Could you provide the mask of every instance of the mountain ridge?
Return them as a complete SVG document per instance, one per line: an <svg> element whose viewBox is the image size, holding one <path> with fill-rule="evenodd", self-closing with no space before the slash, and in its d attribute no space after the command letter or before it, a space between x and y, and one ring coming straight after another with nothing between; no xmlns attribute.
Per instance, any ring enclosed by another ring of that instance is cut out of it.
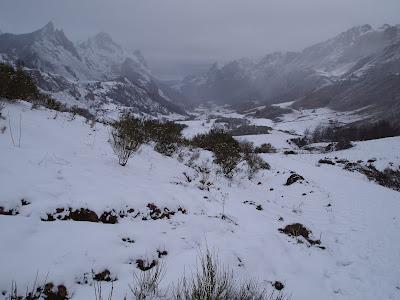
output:
<svg viewBox="0 0 400 300"><path fill-rule="evenodd" d="M363 75L372 63L383 65L383 59L377 60L383 51L390 52L385 55L391 57L391 61L385 63L385 68L380 67L381 77L385 76L383 70L389 71L392 65L393 71L397 70L396 63L394 57L399 53L397 48L389 48L400 40L400 25L391 26L386 24L375 29L369 24L354 27L330 39L310 46L299 52L276 52L268 54L255 61L244 59L235 60L220 66L214 64L207 72L197 76L186 77L179 86L179 90L188 98L192 98L195 102L212 101L222 104L237 104L254 101L259 104L269 104L299 100L299 104L295 107L300 108L302 103L310 108L310 101L304 100L309 96L326 87L335 86L337 91L342 81L358 78L358 80L363 80ZM353 105L335 105L330 101L318 101L314 99L313 107L321 107L327 103L338 109L347 109L347 107L360 108L364 105L359 100L355 100ZM383 96L386 92L375 85ZM351 95L347 95L347 102L351 101ZM377 106L380 106L377 98ZM368 87L365 83L363 88Z"/></svg>
<svg viewBox="0 0 400 300"><path fill-rule="evenodd" d="M23 65L32 76L41 89L69 105L78 105L87 107L95 110L111 104L115 104L138 113L170 115L175 113L185 115L185 111L165 97L156 82L142 54L138 51L128 51L114 41L109 34L101 32L83 42L75 43L69 40L62 30L56 29L53 22L49 22L43 27L30 33L22 34L14 34L8 33L0 35L0 57L3 62L15 65Z"/></svg>

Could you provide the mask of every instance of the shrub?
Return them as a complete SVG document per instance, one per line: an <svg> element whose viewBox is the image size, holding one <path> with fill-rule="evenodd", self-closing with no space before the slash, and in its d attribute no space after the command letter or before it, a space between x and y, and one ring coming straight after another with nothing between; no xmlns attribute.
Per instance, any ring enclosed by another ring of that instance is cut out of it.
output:
<svg viewBox="0 0 400 300"><path fill-rule="evenodd" d="M187 125L178 124L173 122L167 122L163 123L155 120L146 120L142 122L145 135L145 141L147 142L152 141L166 143L178 143L182 142L182 136L181 132Z"/></svg>
<svg viewBox="0 0 400 300"><path fill-rule="evenodd" d="M239 151L240 145L239 147L239 142L234 139L231 135L227 133L223 130L214 128L209 131L209 132L205 134L201 134L197 135L191 140L191 144L197 147L205 149L213 152L216 145L221 144L228 144L232 146L230 147L237 148Z"/></svg>
<svg viewBox="0 0 400 300"><path fill-rule="evenodd" d="M269 143L265 143L261 145L260 146L255 148L255 153L276 153L276 149Z"/></svg>
<svg viewBox="0 0 400 300"><path fill-rule="evenodd" d="M141 121L128 114L125 114L121 116L120 120L114 123L111 133L110 141L112 148L114 152L117 156L119 160L119 164L122 166L126 165L131 155L136 152L144 140L143 126Z"/></svg>
<svg viewBox="0 0 400 300"><path fill-rule="evenodd" d="M347 140L340 140L335 146L335 150L337 151L342 150L349 149L353 147L353 143L352 145L351 141Z"/></svg>
<svg viewBox="0 0 400 300"><path fill-rule="evenodd" d="M79 107L77 106L73 106L68 110L73 116L78 115L83 117L87 120L95 120L96 118L88 109Z"/></svg>
<svg viewBox="0 0 400 300"><path fill-rule="evenodd" d="M245 155L250 153L254 153L255 151L253 142L243 141L239 143L241 153L245 154Z"/></svg>
<svg viewBox="0 0 400 300"><path fill-rule="evenodd" d="M309 144L310 142L308 138L306 137L301 137L303 138L297 137L299 138L294 138L290 139L290 141L300 148L301 148Z"/></svg>
<svg viewBox="0 0 400 300"><path fill-rule="evenodd" d="M58 285L56 288L52 282L45 283L41 285L37 283L36 278L32 288L26 287L25 296L21 295L18 291L17 283L12 282L11 291L10 291L7 299L14 300L38 300L42 299L61 300L65 300L69 299L68 290L64 285ZM5 293L3 290L3 296Z"/></svg>
<svg viewBox="0 0 400 300"><path fill-rule="evenodd" d="M146 271L142 271L138 274L134 274L134 279L133 286L129 285L131 291L136 300L154 299L156 297L160 295L160 291L159 286L165 274L164 263L158 262L156 266Z"/></svg>
<svg viewBox="0 0 400 300"><path fill-rule="evenodd" d="M208 249L205 254L200 256L200 265L193 276L189 278L184 277L173 290L173 299L180 300L260 300L283 300L287 298L282 294L269 293L266 289L262 289L256 281L241 282L236 279L232 270L222 265L216 256L211 254Z"/></svg>
<svg viewBox="0 0 400 300"><path fill-rule="evenodd" d="M245 159L248 165L249 178L251 178L259 171L263 169L265 170L269 170L270 169L270 165L266 162L259 156L258 155L253 153L250 153L245 156Z"/></svg>
<svg viewBox="0 0 400 300"><path fill-rule="evenodd" d="M222 169L223 173L228 177L232 176L235 169L238 164L241 160L241 155L239 149L229 144L221 144L223 143L215 145L214 150L214 155L215 157L214 162L219 165Z"/></svg>
<svg viewBox="0 0 400 300"><path fill-rule="evenodd" d="M270 169L270 165L266 162L259 156L255 153L255 149L254 148L253 143L245 141L240 143L240 148L242 155L243 159L247 162L248 168L249 178L252 178L259 170L264 169Z"/></svg>
<svg viewBox="0 0 400 300"><path fill-rule="evenodd" d="M179 145L183 143L183 138L181 132L187 125L178 124L173 122L168 122L162 123L158 121L152 120L145 120L143 123L143 129L145 142L153 141L157 143L156 144L154 149L158 152L165 155L170 156L178 149Z"/></svg>
<svg viewBox="0 0 400 300"><path fill-rule="evenodd" d="M0 96L12 100L21 99L25 99L29 100L38 98L40 93L36 85L28 73L21 68L14 69L12 66L2 63L0 63Z"/></svg>
<svg viewBox="0 0 400 300"><path fill-rule="evenodd" d="M228 177L232 176L233 172L238 164L241 160L241 151L239 142L237 141L230 135L224 131L219 129L212 129L209 133L197 135L191 140L191 144L196 147L202 148L206 150L212 151L214 154L214 162L221 166L223 173Z"/></svg>

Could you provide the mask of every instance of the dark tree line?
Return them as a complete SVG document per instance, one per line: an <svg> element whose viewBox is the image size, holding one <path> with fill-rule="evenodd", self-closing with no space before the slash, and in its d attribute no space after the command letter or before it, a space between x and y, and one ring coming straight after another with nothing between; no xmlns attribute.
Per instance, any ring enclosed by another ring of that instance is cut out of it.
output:
<svg viewBox="0 0 400 300"><path fill-rule="evenodd" d="M318 126L311 134L310 139L314 142L337 142L345 140L350 141L359 141L376 139L388 137L399 136L400 134L400 127L396 127L391 123L385 120L359 125L350 125L342 127L338 127L334 126L326 127Z"/></svg>

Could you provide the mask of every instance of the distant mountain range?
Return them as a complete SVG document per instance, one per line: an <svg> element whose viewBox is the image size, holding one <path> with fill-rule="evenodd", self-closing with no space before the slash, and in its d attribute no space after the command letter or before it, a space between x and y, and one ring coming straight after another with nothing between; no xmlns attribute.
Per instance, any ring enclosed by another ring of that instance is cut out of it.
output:
<svg viewBox="0 0 400 300"><path fill-rule="evenodd" d="M276 103L290 101L296 101L293 107L303 108L329 107L339 110L351 110L368 107L365 111L378 118L400 117L400 25L392 26L386 25L374 30L369 24L352 28L327 41L309 47L300 52L275 52L257 60L251 60L246 58L232 61L222 66L215 64L206 72L199 76L190 76L174 87L195 103L211 101L223 104L241 104L251 102L255 105Z"/></svg>
<svg viewBox="0 0 400 300"><path fill-rule="evenodd" d="M31 33L23 34L0 33L0 61L14 65L22 65L32 76L42 90L52 95L58 100L71 105L78 105L98 110L115 110L116 106L125 107L133 111L153 115L186 114L182 107L211 101L220 104L240 105L249 108L294 100L293 108L307 108L330 107L336 110L352 110L361 109L374 118L400 120L400 25L393 26L387 25L375 29L368 25L355 27L333 38L307 48L300 52L275 52L256 60L246 58L235 60L223 65L215 64L207 71L200 75L186 77L183 81L170 84L155 79L140 51L129 51L117 44L107 33L100 33L83 42L74 43L67 38L63 31L56 29L51 22L42 28Z"/></svg>
<svg viewBox="0 0 400 300"><path fill-rule="evenodd" d="M185 114L183 110L172 102L168 95L171 90L166 87L162 90L152 75L145 60L139 51L130 52L114 42L108 34L100 33L84 42L74 43L69 40L62 30L56 29L51 22L42 28L34 32L25 34L16 34L4 33L0 34L0 61L15 65L22 65L33 77L42 90L53 95L56 99L71 105L77 104L96 109L106 108L114 105L125 106L136 112L146 113L154 115L159 114L167 115L172 113Z"/></svg>

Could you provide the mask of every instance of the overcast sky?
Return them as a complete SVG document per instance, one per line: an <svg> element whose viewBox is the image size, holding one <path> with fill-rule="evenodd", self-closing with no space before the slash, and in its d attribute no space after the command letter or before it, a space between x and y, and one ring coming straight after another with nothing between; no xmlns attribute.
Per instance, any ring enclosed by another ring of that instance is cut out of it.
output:
<svg viewBox="0 0 400 300"><path fill-rule="evenodd" d="M64 29L67 36L74 41L84 39L101 31L109 32L116 41L128 47L140 49L157 74L164 77L180 75L214 61L224 61L245 56L256 57L278 50L299 50L311 44L331 37L353 26L369 23L374 26L379 26L385 23L394 24L400 23L400 0L0 0L0 30L4 32L22 33L32 31L41 27L51 20L55 23L56 27Z"/></svg>

